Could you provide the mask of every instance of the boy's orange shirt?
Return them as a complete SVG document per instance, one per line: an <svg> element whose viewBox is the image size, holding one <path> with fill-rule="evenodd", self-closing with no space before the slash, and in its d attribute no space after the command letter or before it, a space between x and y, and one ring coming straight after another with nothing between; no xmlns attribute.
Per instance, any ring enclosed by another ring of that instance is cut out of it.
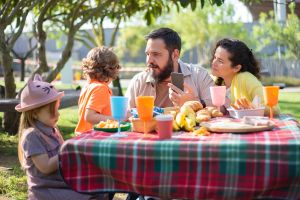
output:
<svg viewBox="0 0 300 200"><path fill-rule="evenodd" d="M93 129L93 125L85 120L84 118L86 110L86 109L90 109L94 110L99 113L105 115L111 115L110 96L111 98L112 92L107 83L94 80L91 81L91 82L86 85L85 86L81 91L78 103L79 109L79 122L78 120L77 126L75 130L76 133L82 133L86 131Z"/></svg>

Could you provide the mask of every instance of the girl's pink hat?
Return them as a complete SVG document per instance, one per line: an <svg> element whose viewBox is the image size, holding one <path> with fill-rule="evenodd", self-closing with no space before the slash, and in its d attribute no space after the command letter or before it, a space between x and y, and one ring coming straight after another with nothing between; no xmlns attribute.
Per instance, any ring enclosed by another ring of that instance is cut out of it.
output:
<svg viewBox="0 0 300 200"><path fill-rule="evenodd" d="M21 94L20 104L18 104L15 108L18 112L22 112L34 109L42 106L55 101L60 98L64 95L64 92L58 92L50 83L42 81L41 75L37 74L36 73L33 80L29 80L27 85L23 90Z"/></svg>

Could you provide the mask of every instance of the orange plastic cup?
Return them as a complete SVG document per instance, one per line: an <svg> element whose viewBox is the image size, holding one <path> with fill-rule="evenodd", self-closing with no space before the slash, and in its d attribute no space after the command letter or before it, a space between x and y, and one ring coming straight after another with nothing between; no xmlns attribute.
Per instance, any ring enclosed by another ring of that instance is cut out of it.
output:
<svg viewBox="0 0 300 200"><path fill-rule="evenodd" d="M144 121L150 121L153 117L154 99L154 97L152 96L140 96L136 98L137 110L138 114L140 119Z"/></svg>
<svg viewBox="0 0 300 200"><path fill-rule="evenodd" d="M154 100L154 96L140 96L136 98L137 110L139 117L143 122L144 120L144 131L145 137L147 133L146 130L146 122L151 120L153 117Z"/></svg>
<svg viewBox="0 0 300 200"><path fill-rule="evenodd" d="M276 105L277 105L278 101L279 91L279 86L267 86L263 87L264 100L266 105L270 107L270 118L273 118L273 111L272 107Z"/></svg>

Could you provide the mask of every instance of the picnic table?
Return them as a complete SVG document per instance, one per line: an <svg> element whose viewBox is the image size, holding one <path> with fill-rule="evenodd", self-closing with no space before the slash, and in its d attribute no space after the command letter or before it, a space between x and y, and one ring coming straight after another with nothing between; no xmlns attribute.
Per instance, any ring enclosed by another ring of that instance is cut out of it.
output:
<svg viewBox="0 0 300 200"><path fill-rule="evenodd" d="M288 116L282 115L273 121L276 127L270 131L243 134L223 133L213 133L208 136L197 136L184 132L175 132L171 140L159 140L156 134L149 134L145 138L142 133L128 132L128 137L120 138L113 138L110 133L92 130L86 133L66 141L63 145L59 154L61 172L66 183L74 190L85 193L112 192L134 192L139 194L158 197L165 199L244 199L242 200L265 198L276 199L300 199L300 131L299 124Z"/></svg>

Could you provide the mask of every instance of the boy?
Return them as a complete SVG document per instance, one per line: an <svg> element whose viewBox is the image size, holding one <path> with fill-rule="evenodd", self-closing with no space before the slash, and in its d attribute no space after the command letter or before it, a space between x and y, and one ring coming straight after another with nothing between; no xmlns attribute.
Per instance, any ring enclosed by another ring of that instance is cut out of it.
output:
<svg viewBox="0 0 300 200"><path fill-rule="evenodd" d="M83 88L80 94L78 103L79 109L79 120L77 126L75 130L76 134L80 134L87 131L92 129L93 125L105 120L109 119L113 119L111 116L110 98L112 94L109 84L118 76L120 68L119 61L116 55L110 48L104 47L96 47L89 51L86 58L83 59L82 66L83 74L87 80L87 84Z"/></svg>

